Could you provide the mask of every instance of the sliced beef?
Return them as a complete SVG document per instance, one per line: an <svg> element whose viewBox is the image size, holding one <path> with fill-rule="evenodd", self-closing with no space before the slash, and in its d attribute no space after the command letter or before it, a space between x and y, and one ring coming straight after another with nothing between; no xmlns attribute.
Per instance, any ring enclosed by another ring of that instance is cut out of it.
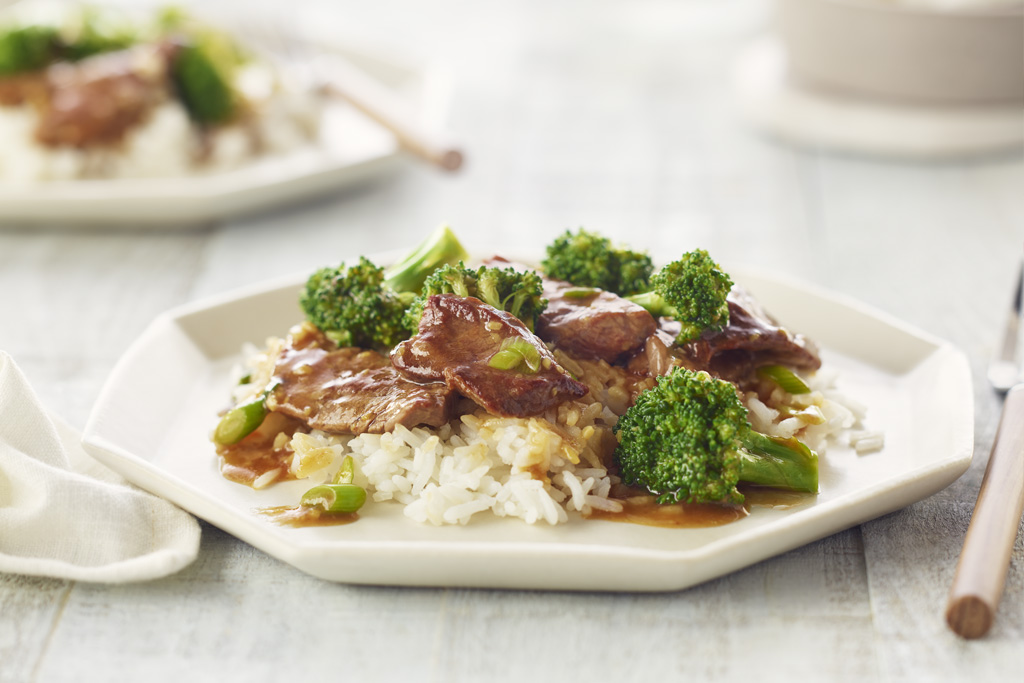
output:
<svg viewBox="0 0 1024 683"><path fill-rule="evenodd" d="M660 317L656 331L646 341L643 350L629 360L627 367L632 372L654 376L666 374L672 367L678 365L694 370L705 370L714 375L741 385L751 381L757 368L770 364L779 364L810 370L819 368L821 363L814 343L802 335L792 333L780 326L748 292L737 286L729 292L728 301L730 316L729 323L723 330L706 334L696 340L677 347L674 342L682 326L672 318Z"/></svg>
<svg viewBox="0 0 1024 683"><path fill-rule="evenodd" d="M601 290L586 296L577 296L581 289L567 282L542 277L545 297L549 303L537 320L536 333L540 338L578 357L604 360L611 364L623 362L639 351L657 326L655 319L643 308L613 293ZM493 257L486 264L501 267L512 267L518 270L531 268L499 257Z"/></svg>
<svg viewBox="0 0 1024 683"><path fill-rule="evenodd" d="M434 295L427 300L417 335L397 346L391 353L392 364L409 378L416 381L441 381L495 415L510 417L523 417L538 414L550 407L586 394L586 386L575 380L557 363L549 350L517 319L474 298L451 295ZM506 339L522 339L535 348L541 360L540 369L534 373L490 367L489 361L501 348Z"/></svg>
<svg viewBox="0 0 1024 683"><path fill-rule="evenodd" d="M420 382L411 380L397 372L386 356L376 352L354 348L336 348L321 334L303 329L290 337L276 364L274 375L279 384L268 396L268 409L300 419L312 428L334 433L385 433L400 425L410 428L419 425L440 426L450 420L455 394L441 382Z"/></svg>
<svg viewBox="0 0 1024 683"><path fill-rule="evenodd" d="M780 364L802 369L813 370L820 367L821 361L814 343L802 335L792 333L780 326L746 290L736 286L729 292L728 301L730 316L728 325L721 331L706 334L696 340L673 349L672 342L680 329L679 323L667 318L661 318L649 351L656 360L651 367L667 371L665 353L671 353L679 364L698 370L706 370L714 375L738 384L744 384L752 379L757 368L769 364ZM664 352L658 352L659 345L666 347Z"/></svg>
<svg viewBox="0 0 1024 683"><path fill-rule="evenodd" d="M657 330L647 338L642 349L627 361L626 369L634 374L656 377L667 374L672 367L683 364L679 357L680 353L675 351L674 340L681 327L678 323L667 318L660 318ZM674 325L675 335L670 331Z"/></svg>
<svg viewBox="0 0 1024 683"><path fill-rule="evenodd" d="M579 291L567 282L544 279L544 295L548 300L548 306L538 319L537 334L542 339L553 343L558 347L583 358L600 359L612 364L626 360L642 348L646 340L657 328L656 322L652 315L642 307L612 293L601 290L583 297L572 295L573 290Z"/></svg>
<svg viewBox="0 0 1024 683"><path fill-rule="evenodd" d="M46 98L36 103L40 111L40 119L36 132L36 139L43 145L80 148L115 144L121 141L127 132L144 121L153 109L170 96L169 66L175 47L170 44L153 44L94 56L76 63L57 63L46 70Z"/></svg>

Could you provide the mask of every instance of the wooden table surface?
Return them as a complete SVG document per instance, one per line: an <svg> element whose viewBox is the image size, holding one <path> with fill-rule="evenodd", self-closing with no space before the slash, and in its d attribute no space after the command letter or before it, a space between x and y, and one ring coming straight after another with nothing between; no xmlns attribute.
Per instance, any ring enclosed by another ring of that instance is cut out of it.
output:
<svg viewBox="0 0 1024 683"><path fill-rule="evenodd" d="M0 681L416 680L757 680L1009 681L1020 675L1024 645L1024 546L1019 535L996 625L984 640L965 642L949 633L942 618L946 597L994 436L1002 401L985 382L985 369L1008 306L1024 234L1024 156L929 164L856 158L784 146L755 134L737 115L728 78L736 52L765 29L769 7L759 0L502 2L327 1L290 3L303 24L442 61L455 78L449 124L464 142L469 163L453 177L410 162L382 179L305 205L201 229L146 232L6 225L0 235L0 347L13 355L47 406L80 428L116 360L156 315L170 307L238 286L397 245L410 245L441 222L449 222L471 248L536 247L567 227L585 226L663 256L701 245L721 260L776 270L851 296L957 345L971 360L975 406L975 459L966 475L941 492L909 507L691 589L671 594L590 594L349 586L316 580L205 523L198 561L167 579L120 587L0 574Z"/></svg>

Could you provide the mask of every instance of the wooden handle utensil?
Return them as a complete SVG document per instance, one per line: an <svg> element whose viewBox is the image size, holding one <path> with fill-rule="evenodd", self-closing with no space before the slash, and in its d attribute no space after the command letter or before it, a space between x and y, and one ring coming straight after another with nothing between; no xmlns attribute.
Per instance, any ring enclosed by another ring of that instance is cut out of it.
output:
<svg viewBox="0 0 1024 683"><path fill-rule="evenodd" d="M408 107L396 97L394 93L339 56L318 56L313 63L317 74L328 91L345 99L358 110L393 133L402 147L411 153L447 171L459 170L463 162L462 151L435 132L425 130L409 116Z"/></svg>
<svg viewBox="0 0 1024 683"><path fill-rule="evenodd" d="M1016 385L1007 395L993 447L961 553L951 590L946 615L947 624L957 634L967 639L979 638L989 632L1005 584L1008 567L1024 505L1024 385Z"/></svg>

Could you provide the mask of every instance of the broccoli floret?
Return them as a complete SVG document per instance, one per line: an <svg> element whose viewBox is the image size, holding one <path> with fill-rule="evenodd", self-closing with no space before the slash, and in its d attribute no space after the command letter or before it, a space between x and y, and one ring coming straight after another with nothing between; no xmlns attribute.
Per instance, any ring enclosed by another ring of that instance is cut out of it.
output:
<svg viewBox="0 0 1024 683"><path fill-rule="evenodd" d="M443 224L412 252L401 261L387 269L386 276L389 286L399 292L419 292L423 286L426 279L436 269L446 265L453 265L468 258L468 254L451 229Z"/></svg>
<svg viewBox="0 0 1024 683"><path fill-rule="evenodd" d="M649 255L616 246L607 238L581 228L574 233L569 230L554 240L547 248L546 257L541 263L546 275L554 279L563 280L581 287L595 287L627 296L649 289L649 279L653 271L653 263Z"/></svg>
<svg viewBox="0 0 1024 683"><path fill-rule="evenodd" d="M455 263L465 256L465 250L452 232L445 228L432 234L415 250L394 267L395 276L387 276L384 270L363 257L358 264L346 268L344 262L336 267L321 268L310 277L300 297L300 305L310 321L340 346L353 346L388 350L411 335L404 316L416 293L407 283L424 280L439 264Z"/></svg>
<svg viewBox="0 0 1024 683"><path fill-rule="evenodd" d="M308 280L305 289L300 296L300 304L310 321L340 346L351 346L382 349L390 348L409 336L402 321L408 302L384 284L383 268L378 267L362 256L358 263L347 268L344 263L336 267L319 268Z"/></svg>
<svg viewBox="0 0 1024 683"><path fill-rule="evenodd" d="M87 6L68 13L67 18L58 25L46 23L34 23L14 24L0 30L0 77L44 68L60 60L77 61L96 54L125 49L136 43L139 38L137 29L128 22L122 13L114 9Z"/></svg>
<svg viewBox="0 0 1024 683"><path fill-rule="evenodd" d="M211 25L203 23L179 8L171 7L158 12L154 26L159 35L172 38L180 47L171 63L171 76L179 98L194 121L202 125L216 125L230 121L238 114L243 100L234 85L238 68L250 60L250 56L231 35Z"/></svg>
<svg viewBox="0 0 1024 683"><path fill-rule="evenodd" d="M626 298L644 307L655 316L669 316L681 323L682 329L675 342L682 344L697 338L706 330L720 330L729 322L727 296L733 285L732 280L704 250L695 250L685 254L678 260L667 265L651 278L651 290Z"/></svg>
<svg viewBox="0 0 1024 683"><path fill-rule="evenodd" d="M740 482L813 493L818 491L818 456L799 440L774 438L754 431L747 420L747 412L733 384L711 377L708 373L676 368L659 379L655 386L641 393L614 428L620 442L614 454L623 480L628 485L641 486L656 496L659 503L706 502L740 503L744 498L735 486Z"/></svg>
<svg viewBox="0 0 1024 683"><path fill-rule="evenodd" d="M177 53L171 66L172 76L180 98L190 116L198 123L209 125L226 122L234 115L237 101L235 92L230 83L230 78L223 66L218 64L210 53L198 44L182 45Z"/></svg>
<svg viewBox="0 0 1024 683"><path fill-rule="evenodd" d="M532 331L535 327L537 317L547 305L547 300L542 297L543 287L540 277L534 271L518 271L512 268L502 268L482 266L476 270L467 267L460 261L457 265L440 267L426 278L421 293L410 307L406 319L408 327L412 330L417 329L427 298L439 294L454 294L465 297L472 296L497 309L506 311L520 320Z"/></svg>
<svg viewBox="0 0 1024 683"><path fill-rule="evenodd" d="M0 77L44 68L51 62L59 46L59 36L55 27L29 25L27 26L15 26L0 30Z"/></svg>

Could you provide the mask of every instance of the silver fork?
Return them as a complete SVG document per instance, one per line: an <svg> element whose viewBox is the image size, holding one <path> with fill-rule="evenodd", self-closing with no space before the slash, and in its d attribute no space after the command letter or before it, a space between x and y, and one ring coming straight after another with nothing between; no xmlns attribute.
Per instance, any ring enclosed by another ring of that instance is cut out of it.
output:
<svg viewBox="0 0 1024 683"><path fill-rule="evenodd" d="M1018 277L1016 290L1011 309L1007 318L1000 348L998 354L994 356L990 364L987 375L990 383L998 392L1005 393L1016 384L1021 381L1021 372L1018 355L1020 322L1024 300L1024 262L1022 262Z"/></svg>

